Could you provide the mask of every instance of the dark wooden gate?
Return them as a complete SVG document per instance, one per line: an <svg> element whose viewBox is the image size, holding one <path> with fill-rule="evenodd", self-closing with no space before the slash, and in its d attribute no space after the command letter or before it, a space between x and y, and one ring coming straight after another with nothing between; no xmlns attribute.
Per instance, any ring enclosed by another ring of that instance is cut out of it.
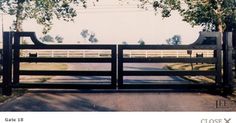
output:
<svg viewBox="0 0 236 123"><path fill-rule="evenodd" d="M232 66L232 50L232 33L226 33L223 38L225 43L221 46L221 34L217 32L201 32L197 41L190 45L180 45L176 46L164 45L118 45L118 54L117 51L116 45L70 45L66 44L60 45L46 45L37 40L34 32L4 32L3 51L3 56L0 62L3 67L3 71L0 72L3 76L3 81L0 85L3 95L11 95L13 88L40 88L63 89L135 89L177 89L181 91L186 91L217 90L221 92L231 93L233 85ZM20 57L20 51L25 49L32 49L36 50L53 49L67 50L74 49L86 49L90 50L97 49L111 50L111 56L108 58L51 58L29 57ZM72 63L111 63L111 71L61 71L43 70L39 71L33 70L20 70L20 62L35 62L50 63L48 62L57 63L65 62ZM215 83L195 84L127 84L123 82L124 76L188 76L215 76ZM19 76L23 75L49 75L72 76L111 76L111 83L92 83L88 84L83 83L69 84L65 83L61 84L37 83L28 83L20 82ZM165 71L161 70L157 71L130 71L124 70L124 63L209 63L215 65L215 69L208 71L197 71L193 70L185 71ZM206 57L182 58L163 57L163 58L158 57L146 58L126 58L124 52L126 50L185 50L189 52L192 50L211 50L214 52L214 56L210 58ZM34 44L24 45L20 43L20 37L30 37ZM222 63L224 73L222 77ZM224 51L222 58L222 50Z"/></svg>
<svg viewBox="0 0 236 123"><path fill-rule="evenodd" d="M3 84L2 82L3 90L3 95L7 95L11 94L11 88L40 88L63 89L116 89L116 45L46 45L38 41L35 35L35 33L31 32L20 32L22 33L4 32L3 64L4 68L3 69ZM51 58L29 57L20 57L20 50L24 49L44 50L47 49L53 50L58 49L77 49L75 50L82 49L92 49L90 50L99 49L110 50L111 54L109 58ZM59 63L63 62L70 63L111 63L111 71L95 71L97 70L91 71L64 71L42 70L20 70L20 63L24 62L51 63ZM52 83L53 84L47 83L28 83L20 82L19 77L22 75L36 75L36 76L40 75L44 76L45 75L50 75L57 76L55 75L64 76L111 76L111 83L78 83L68 84L62 83L58 84ZM30 37L34 44L30 45L24 45L20 44L20 37Z"/></svg>
<svg viewBox="0 0 236 123"><path fill-rule="evenodd" d="M118 50L119 57L118 60L118 69L119 71L118 76L118 80L119 88L130 89L130 88L141 89L182 89L182 90L186 89L190 90L193 89L201 90L199 89L213 89L218 88L222 85L221 76L221 66L222 62L221 57L221 48L222 50L221 42L221 38L220 33L210 33L202 32L200 36L197 41L190 45L119 45ZM126 76L215 76L215 83L209 84L124 84L123 81L123 77ZM189 71L168 71L164 70L156 71L128 71L123 70L123 64L126 63L207 63L214 64L215 66L215 70L209 71L197 71L193 70ZM185 51L190 52L193 50L213 50L214 52L214 57L212 58L171 58L167 57L141 58L124 58L124 50L187 50Z"/></svg>

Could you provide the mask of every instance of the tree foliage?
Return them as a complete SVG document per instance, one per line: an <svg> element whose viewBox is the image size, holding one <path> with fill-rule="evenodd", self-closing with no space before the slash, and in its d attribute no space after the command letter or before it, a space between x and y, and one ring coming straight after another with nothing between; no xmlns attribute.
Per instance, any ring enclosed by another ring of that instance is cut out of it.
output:
<svg viewBox="0 0 236 123"><path fill-rule="evenodd" d="M15 24L15 30L18 31L22 31L22 24L24 20L29 19L34 19L36 20L38 24L40 24L44 26L43 33L47 33L51 28L53 23L52 22L53 19L56 18L60 20L61 18L65 21L73 21L75 16L77 16L76 11L76 9L74 9L74 6L79 4L80 3L86 4L86 0L1 0L0 3L0 9L1 11L10 15L14 15L15 17L14 26Z"/></svg>
<svg viewBox="0 0 236 123"><path fill-rule="evenodd" d="M91 33L89 38L88 41L90 41L92 43L97 43L98 41L99 40L95 37L95 33Z"/></svg>
<svg viewBox="0 0 236 123"><path fill-rule="evenodd" d="M181 36L179 35L174 35L173 37L166 40L167 44L170 45L181 45L182 39L181 41Z"/></svg>
<svg viewBox="0 0 236 123"><path fill-rule="evenodd" d="M212 31L218 31L222 32L226 30L236 30L236 15L235 0L139 0L144 4L152 4L157 13L158 12L161 11L162 17L169 17L171 16L171 12L174 10L178 11L183 18L183 20L189 23L193 26L198 25L204 26L205 31L206 30Z"/></svg>
<svg viewBox="0 0 236 123"><path fill-rule="evenodd" d="M128 42L127 41L123 41L122 44L124 45L128 45Z"/></svg>
<svg viewBox="0 0 236 123"><path fill-rule="evenodd" d="M51 43L55 43L55 41L58 43L63 43L64 38L60 36L59 35L55 36L55 38L48 34L47 34L42 37L39 38L43 41L41 42Z"/></svg>
<svg viewBox="0 0 236 123"><path fill-rule="evenodd" d="M55 37L55 39L57 42L58 43L62 43L64 39L64 38L58 35Z"/></svg>
<svg viewBox="0 0 236 123"><path fill-rule="evenodd" d="M97 37L96 39L96 34L93 32L89 32L89 30L87 29L83 29L80 34L84 39L85 40L87 40L92 43L97 43L98 41Z"/></svg>
<svg viewBox="0 0 236 123"><path fill-rule="evenodd" d="M85 40L89 35L88 29L83 29L80 34Z"/></svg>
<svg viewBox="0 0 236 123"><path fill-rule="evenodd" d="M47 43L51 42L51 43L55 41L53 37L52 36L47 34L48 35L46 35L42 37L39 38L43 41L41 42L49 42Z"/></svg>
<svg viewBox="0 0 236 123"><path fill-rule="evenodd" d="M139 39L138 43L140 44L138 45L145 45L145 41L143 39Z"/></svg>

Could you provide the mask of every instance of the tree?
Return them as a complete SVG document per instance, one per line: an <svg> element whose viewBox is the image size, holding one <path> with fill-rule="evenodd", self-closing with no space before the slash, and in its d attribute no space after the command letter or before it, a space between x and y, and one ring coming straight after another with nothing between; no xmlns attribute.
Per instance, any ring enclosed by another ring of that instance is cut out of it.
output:
<svg viewBox="0 0 236 123"><path fill-rule="evenodd" d="M179 35L174 35L173 37L166 40L167 44L172 45L181 45L182 40L181 42L181 36Z"/></svg>
<svg viewBox="0 0 236 123"><path fill-rule="evenodd" d="M62 43L64 39L64 38L58 35L55 37L55 39L57 42L58 43Z"/></svg>
<svg viewBox="0 0 236 123"><path fill-rule="evenodd" d="M139 39L138 43L141 45L145 45L145 41L143 39Z"/></svg>
<svg viewBox="0 0 236 123"><path fill-rule="evenodd" d="M123 41L122 43L123 45L127 45L129 44L125 41Z"/></svg>
<svg viewBox="0 0 236 123"><path fill-rule="evenodd" d="M52 42L54 42L54 38L53 37L49 35L45 35L45 36L39 38L43 41L42 42L54 43Z"/></svg>
<svg viewBox="0 0 236 123"><path fill-rule="evenodd" d="M80 34L84 39L85 41L89 35L88 30L89 29L83 29Z"/></svg>
<svg viewBox="0 0 236 123"><path fill-rule="evenodd" d="M92 43L97 43L98 42L98 38L97 40L96 36L94 32L89 32L89 30L87 29L83 29L80 34L84 39L85 40L87 40Z"/></svg>
<svg viewBox="0 0 236 123"><path fill-rule="evenodd" d="M171 16L171 11L175 10L178 11L183 18L183 21L185 21L189 23L193 26L198 25L204 26L204 30L213 31L217 31L222 32L226 30L236 30L236 21L235 0L155 0L152 2L153 0L139 0L141 1L143 5L151 3L156 11L157 13L160 9L163 17L167 17Z"/></svg>
<svg viewBox="0 0 236 123"><path fill-rule="evenodd" d="M89 38L88 41L90 41L92 43L97 43L98 41L99 40L95 37L95 33L91 33Z"/></svg>
<svg viewBox="0 0 236 123"><path fill-rule="evenodd" d="M22 24L24 20L29 19L34 19L36 20L38 24L40 24L44 26L43 33L46 33L51 29L52 23L53 18L62 19L66 21L73 21L74 17L76 17L77 16L76 11L73 7L72 3L77 5L81 2L85 8L86 2L85 0L1 0L0 3L0 11L1 11L10 15L14 15L16 20L12 23L15 25L15 31L20 32L18 31L22 31Z"/></svg>

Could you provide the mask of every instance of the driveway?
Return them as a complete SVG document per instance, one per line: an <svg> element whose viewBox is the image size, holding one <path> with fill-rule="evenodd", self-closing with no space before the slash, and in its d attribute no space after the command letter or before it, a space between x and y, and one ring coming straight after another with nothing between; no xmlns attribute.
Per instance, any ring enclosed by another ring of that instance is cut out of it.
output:
<svg viewBox="0 0 236 123"><path fill-rule="evenodd" d="M189 81L183 79L179 77L173 76L129 76L125 76L124 79L124 83L127 84L138 84L142 83L151 84L161 84L159 83L168 84L182 84L191 83L193 82ZM97 82L101 83L107 82L105 83L110 83L110 77L102 76L57 76L52 79L48 81L51 82L64 82L66 81L67 83L80 82L87 82L85 83L93 82ZM89 71L95 70L100 71L108 71L111 69L111 65L110 64L102 63L97 64L95 63L70 63L72 64L68 64L68 69L71 70L77 70L84 71L82 70ZM158 63L141 63L143 64L138 63L136 64L124 64L124 70L131 70L140 71L153 71L164 70L166 69L162 69L166 66L166 64Z"/></svg>
<svg viewBox="0 0 236 123"><path fill-rule="evenodd" d="M161 92L118 92L92 91L66 90L50 90L34 89L30 89L29 92L20 97L14 98L0 104L0 111L236 111L236 103L225 98L217 95L213 95L204 93L183 93ZM182 79L178 77L162 76L164 77L135 77L125 78L125 83L179 83L177 84L186 83L192 83ZM56 76L48 82L57 82L109 82L110 77L84 77L70 76L64 77ZM99 70L105 70L110 69L110 65L102 64L103 65L91 64L69 64L69 69L78 70L90 70L94 69ZM133 65L125 64L125 69L130 70L159 70L163 68L164 64L152 64L148 65L142 64L137 64ZM216 105L220 103L226 104L224 105Z"/></svg>

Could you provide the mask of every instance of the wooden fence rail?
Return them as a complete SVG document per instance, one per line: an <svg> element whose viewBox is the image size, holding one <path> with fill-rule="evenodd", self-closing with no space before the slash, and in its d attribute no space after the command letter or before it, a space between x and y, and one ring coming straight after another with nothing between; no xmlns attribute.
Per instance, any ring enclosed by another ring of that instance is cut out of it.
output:
<svg viewBox="0 0 236 123"><path fill-rule="evenodd" d="M45 50L41 51L31 50L23 50L25 51L21 51L21 56L24 57L29 57L29 54L37 54L38 57L53 57L51 58L58 57L68 57L66 58L73 57L80 57L84 58L89 57L109 57L111 56L111 52L110 51L94 50L79 50L81 51L75 50ZM124 51L124 56L132 58L139 57L146 57L144 58L153 57L162 57L160 58L167 57L177 57L175 58L184 57L188 57L191 55L187 54L187 50L181 50L183 51L175 50L177 51L159 50L155 50L151 51L145 50L147 51L142 51L136 50L138 51L126 50L128 51ZM192 57L196 57L196 54L203 54L203 57L213 57L214 54L213 51L209 50L193 50L192 53Z"/></svg>

